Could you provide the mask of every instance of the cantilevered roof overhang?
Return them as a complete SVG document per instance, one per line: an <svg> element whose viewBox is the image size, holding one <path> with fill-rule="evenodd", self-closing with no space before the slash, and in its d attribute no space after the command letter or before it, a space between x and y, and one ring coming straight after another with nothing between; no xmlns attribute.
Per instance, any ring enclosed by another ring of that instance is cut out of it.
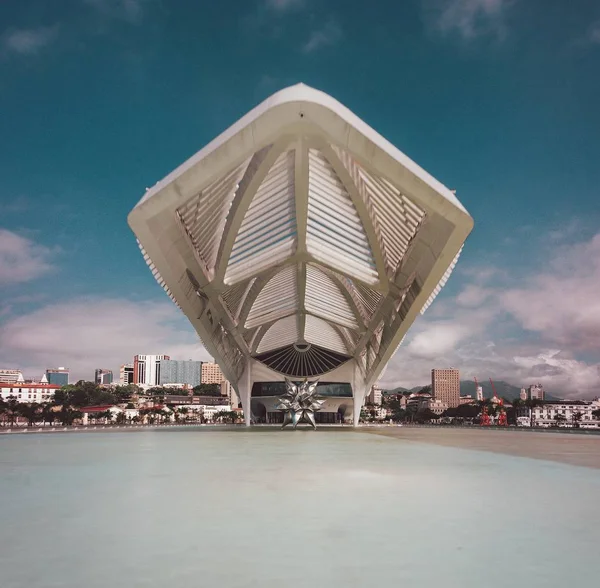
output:
<svg viewBox="0 0 600 588"><path fill-rule="evenodd" d="M271 96L148 191L127 219L155 278L191 321L208 351L214 356L234 386L252 357L283 374L295 376L324 374L347 360L355 360L365 384L375 382L419 312L424 311L448 279L474 222L455 195L332 97L299 83Z"/></svg>

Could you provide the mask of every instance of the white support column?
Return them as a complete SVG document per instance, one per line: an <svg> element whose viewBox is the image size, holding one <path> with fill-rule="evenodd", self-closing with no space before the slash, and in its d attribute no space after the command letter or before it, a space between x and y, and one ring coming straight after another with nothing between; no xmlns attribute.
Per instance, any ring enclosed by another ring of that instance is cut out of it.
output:
<svg viewBox="0 0 600 588"><path fill-rule="evenodd" d="M355 365L353 380L353 426L357 427L359 423L360 414L367 392L366 383L357 365Z"/></svg>
<svg viewBox="0 0 600 588"><path fill-rule="evenodd" d="M252 418L251 405L252 375L252 360L249 359L242 375L237 384L238 391L244 415L245 425L250 427Z"/></svg>

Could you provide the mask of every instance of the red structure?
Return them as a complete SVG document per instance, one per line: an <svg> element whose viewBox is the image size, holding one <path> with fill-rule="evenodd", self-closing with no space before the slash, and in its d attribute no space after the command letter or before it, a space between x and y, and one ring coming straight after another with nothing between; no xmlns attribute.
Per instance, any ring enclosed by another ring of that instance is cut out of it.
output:
<svg viewBox="0 0 600 588"><path fill-rule="evenodd" d="M487 411L487 406L484 405L482 409L480 420L480 426L490 426L491 424L491 420L489 415Z"/></svg>
<svg viewBox="0 0 600 588"><path fill-rule="evenodd" d="M507 420L506 411L503 405L503 400L499 397L498 397L492 380L490 377L490 381L492 388L494 397L498 399L499 408L498 423L497 421L498 426L507 426Z"/></svg>

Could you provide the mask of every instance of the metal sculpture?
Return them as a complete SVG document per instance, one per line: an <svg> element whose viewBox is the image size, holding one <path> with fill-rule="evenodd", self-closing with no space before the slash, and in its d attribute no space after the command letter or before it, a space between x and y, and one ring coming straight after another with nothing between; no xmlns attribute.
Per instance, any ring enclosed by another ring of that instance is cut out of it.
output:
<svg viewBox="0 0 600 588"><path fill-rule="evenodd" d="M279 398L279 404L275 407L284 413L284 419L282 429L291 423L294 430L300 422L306 422L316 429L316 425L314 413L321 408L325 400L316 395L318 381L309 382L306 380L298 385L286 379L286 393Z"/></svg>

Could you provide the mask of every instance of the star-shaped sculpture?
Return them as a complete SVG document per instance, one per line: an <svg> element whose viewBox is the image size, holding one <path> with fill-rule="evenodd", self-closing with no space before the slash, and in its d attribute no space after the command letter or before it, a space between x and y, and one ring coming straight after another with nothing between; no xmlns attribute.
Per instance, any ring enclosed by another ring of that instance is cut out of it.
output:
<svg viewBox="0 0 600 588"><path fill-rule="evenodd" d="M295 429L299 423L303 421L309 423L316 430L316 425L314 413L321 408L325 400L316 395L318 381L311 382L305 381L298 385L286 379L286 393L279 398L279 404L275 407L284 413L284 421L281 429L291 423Z"/></svg>

